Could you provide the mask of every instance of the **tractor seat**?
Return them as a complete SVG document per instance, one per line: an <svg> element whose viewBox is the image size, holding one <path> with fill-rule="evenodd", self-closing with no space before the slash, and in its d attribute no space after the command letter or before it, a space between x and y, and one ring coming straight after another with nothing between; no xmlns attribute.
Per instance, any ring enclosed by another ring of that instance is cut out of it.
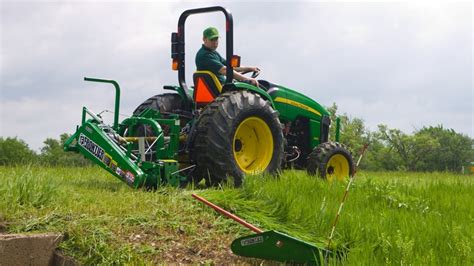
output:
<svg viewBox="0 0 474 266"><path fill-rule="evenodd" d="M222 86L216 75L209 71L197 71L193 74L194 88L193 97L197 108L203 107L214 100L222 91Z"/></svg>

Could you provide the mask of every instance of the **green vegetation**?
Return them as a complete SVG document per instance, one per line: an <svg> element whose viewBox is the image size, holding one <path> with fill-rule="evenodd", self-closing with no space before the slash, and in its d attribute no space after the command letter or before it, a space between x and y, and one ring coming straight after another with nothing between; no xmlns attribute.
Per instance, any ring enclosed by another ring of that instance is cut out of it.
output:
<svg viewBox="0 0 474 266"><path fill-rule="evenodd" d="M93 164L81 155L74 153L64 151L63 148L64 142L68 139L70 135L66 133L60 135L59 140L48 138L43 142L44 145L41 149L40 155L31 150L28 145L22 140L15 137L14 138L8 137L6 138L0 137L0 165L12 166L17 165L22 165L35 164L51 166L89 166Z"/></svg>
<svg viewBox="0 0 474 266"><path fill-rule="evenodd" d="M67 237L61 246L65 253L86 264L180 262L251 263L259 260L246 260L228 255L230 242L237 237L252 233L233 222L220 216L191 198L190 193L197 193L220 205L264 229L275 229L314 243L325 243L345 187L346 183L329 183L307 176L303 171L286 171L278 179L268 176L256 176L248 178L242 189L224 188L203 190L164 188L151 192L131 189L100 169L94 167L78 168L4 167L0 170L0 223L6 224L8 232L33 232L56 231L65 233ZM331 264L342 263L352 265L408 264L419 265L472 265L474 261L474 210L471 205L474 186L474 177L446 173L360 172L351 190L335 235L335 247L347 251L343 261L332 260Z"/></svg>
<svg viewBox="0 0 474 266"><path fill-rule="evenodd" d="M474 140L466 135L458 133L451 129L444 128L442 125L425 127L419 130L415 130L412 134L407 134L398 129L393 129L389 128L385 125L379 125L377 131L371 131L367 129L362 119L358 118L352 118L345 114L337 114L337 106L334 104L327 109L331 114L331 120L335 121L336 115L341 118L341 137L340 142L349 146L353 152L359 152L362 146L366 143L370 144L366 157L361 164L361 169L376 171L444 171L461 172L462 166L474 161ZM335 136L335 122L331 125L331 135Z"/></svg>
<svg viewBox="0 0 474 266"><path fill-rule="evenodd" d="M6 138L0 137L0 165L4 165L23 164L29 163L36 160L35 159L36 154L30 150L27 144L22 140L15 137L14 138L8 137Z"/></svg>

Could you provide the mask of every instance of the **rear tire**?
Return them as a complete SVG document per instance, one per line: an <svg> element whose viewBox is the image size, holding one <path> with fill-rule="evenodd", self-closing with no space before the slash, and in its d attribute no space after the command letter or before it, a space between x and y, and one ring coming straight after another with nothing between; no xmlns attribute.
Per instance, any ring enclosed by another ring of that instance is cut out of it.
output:
<svg viewBox="0 0 474 266"><path fill-rule="evenodd" d="M133 115L138 115L147 109L152 109L161 113L163 118L169 118L169 114L178 114L182 112L183 102L179 94L171 93L166 93L153 96L148 99L141 104L134 110ZM157 136L156 132L154 132L150 126L146 125L142 125L138 124L135 132L135 136L139 137L146 136ZM162 125L163 134L168 136L169 132L169 127L165 125ZM154 154L146 156L146 161L154 161L156 158ZM180 123L181 127L185 126L189 119L180 118ZM146 150L150 143L146 143L145 148Z"/></svg>
<svg viewBox="0 0 474 266"><path fill-rule="evenodd" d="M133 115L138 115L146 109L149 108L160 112L163 116L165 118L169 117L168 114L178 114L183 111L183 102L180 95L173 93L168 93L164 94L161 94L151 97L145 101L141 104L134 110ZM180 123L182 127L188 122L183 120L183 119L181 119Z"/></svg>
<svg viewBox="0 0 474 266"><path fill-rule="evenodd" d="M206 179L207 185L214 185L226 180L228 175L233 177L234 185L240 187L246 174L258 174L264 172L275 174L279 172L283 157L284 147L283 149L284 140L281 126L278 116L278 112L273 109L268 101L264 100L260 95L245 91L232 91L221 95L205 107L197 122L195 142L191 152L191 157L197 166L196 172Z"/></svg>
<svg viewBox="0 0 474 266"><path fill-rule="evenodd" d="M343 144L336 142L326 142L317 146L310 154L307 161L307 172L311 175L317 175L324 179L331 181L335 180L343 180L354 174L354 165L351 153Z"/></svg>

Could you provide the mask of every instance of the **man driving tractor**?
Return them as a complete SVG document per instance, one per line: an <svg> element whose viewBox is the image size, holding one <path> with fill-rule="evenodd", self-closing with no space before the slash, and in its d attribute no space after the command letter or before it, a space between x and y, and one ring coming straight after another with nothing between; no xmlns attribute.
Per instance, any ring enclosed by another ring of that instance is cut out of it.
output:
<svg viewBox="0 0 474 266"><path fill-rule="evenodd" d="M219 42L219 35L218 30L214 27L207 27L203 32L203 45L199 50L196 55L195 61L196 65L198 71L203 70L208 70L215 74L219 80L221 84L225 84L226 65L226 61L216 50L218 46ZM258 72L261 70L257 67L248 67L242 66L240 67L235 67L233 73L233 78L239 81L248 83L258 87L260 85L256 79L246 77L239 72Z"/></svg>

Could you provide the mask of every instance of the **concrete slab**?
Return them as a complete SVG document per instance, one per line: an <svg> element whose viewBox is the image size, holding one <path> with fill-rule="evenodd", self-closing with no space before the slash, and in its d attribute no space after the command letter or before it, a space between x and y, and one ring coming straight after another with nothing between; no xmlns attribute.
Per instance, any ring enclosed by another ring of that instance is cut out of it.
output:
<svg viewBox="0 0 474 266"><path fill-rule="evenodd" d="M63 238L62 234L48 233L43 234L0 234L0 266L23 265L52 265L55 251L58 244Z"/></svg>

